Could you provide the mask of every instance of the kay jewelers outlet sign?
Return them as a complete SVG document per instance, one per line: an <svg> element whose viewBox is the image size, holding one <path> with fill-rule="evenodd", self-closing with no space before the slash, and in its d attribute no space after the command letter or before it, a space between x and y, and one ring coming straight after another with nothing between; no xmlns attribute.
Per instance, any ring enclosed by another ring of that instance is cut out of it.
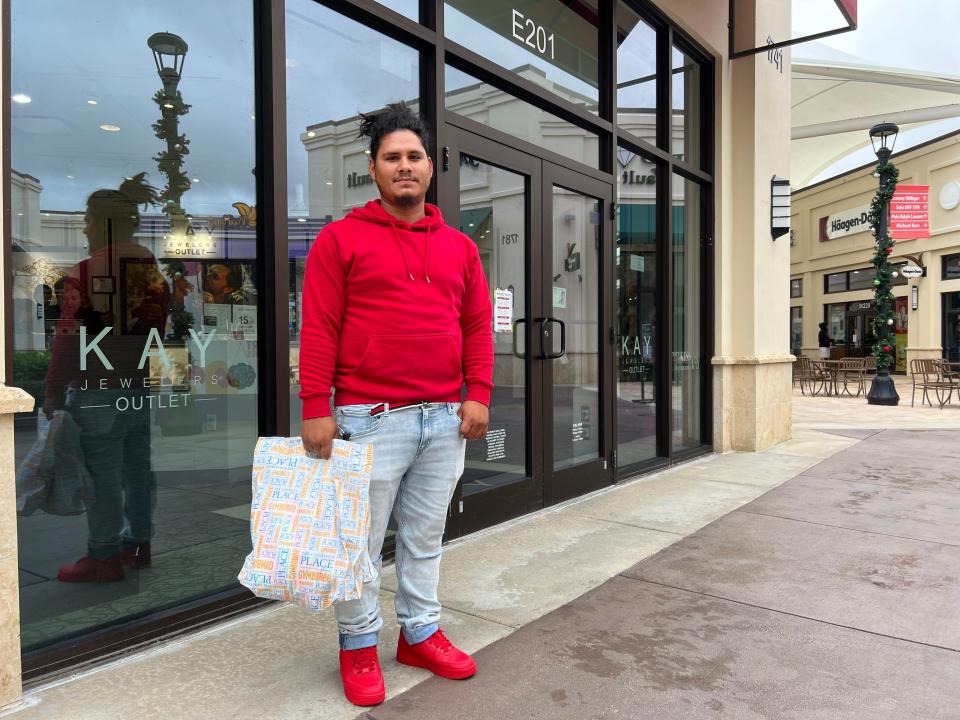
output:
<svg viewBox="0 0 960 720"><path fill-rule="evenodd" d="M820 218L819 231L819 238L820 242L837 239L858 233L870 231L868 218L869 204Z"/></svg>

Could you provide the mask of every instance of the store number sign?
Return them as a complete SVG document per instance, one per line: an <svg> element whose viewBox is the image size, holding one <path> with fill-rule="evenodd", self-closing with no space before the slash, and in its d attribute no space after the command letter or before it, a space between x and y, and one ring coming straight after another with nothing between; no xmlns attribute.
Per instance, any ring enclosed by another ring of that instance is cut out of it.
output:
<svg viewBox="0 0 960 720"><path fill-rule="evenodd" d="M512 32L514 39L535 50L540 54L555 60L554 34L516 9L512 9Z"/></svg>

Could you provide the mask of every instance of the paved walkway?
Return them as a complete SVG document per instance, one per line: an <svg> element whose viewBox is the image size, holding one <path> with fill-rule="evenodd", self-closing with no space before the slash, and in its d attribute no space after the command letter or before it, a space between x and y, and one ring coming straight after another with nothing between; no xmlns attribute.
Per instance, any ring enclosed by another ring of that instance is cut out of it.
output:
<svg viewBox="0 0 960 720"><path fill-rule="evenodd" d="M750 503L624 571L600 587L478 652L479 674L460 684L433 678L361 716L373 720L450 717L467 720L622 718L826 718L955 719L960 717L960 449L956 431L845 432L860 441Z"/></svg>
<svg viewBox="0 0 960 720"><path fill-rule="evenodd" d="M958 697L960 498L957 433L836 429L901 425L859 399L801 398L797 392L795 438L763 453L712 456L640 479L455 542L445 550L441 596L445 602L444 626L455 641L477 655L481 670L476 678L458 683L433 679L426 672L398 665L391 657L397 631L391 614L395 577L386 576L382 598L386 623L381 652L388 689L388 703L365 714L369 718L614 718L725 717L748 718L956 718ZM0 715L21 720L339 719L357 718L358 710L341 699L336 662L336 629L330 614L310 615L288 606L274 607L29 692L23 705ZM905 418L960 428L960 410L919 408ZM830 430L813 429L817 416Z"/></svg>

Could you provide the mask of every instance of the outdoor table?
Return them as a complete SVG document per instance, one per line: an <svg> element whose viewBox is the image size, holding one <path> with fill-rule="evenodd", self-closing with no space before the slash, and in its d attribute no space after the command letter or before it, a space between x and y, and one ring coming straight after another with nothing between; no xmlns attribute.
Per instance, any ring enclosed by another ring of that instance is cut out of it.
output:
<svg viewBox="0 0 960 720"><path fill-rule="evenodd" d="M824 379L824 394L828 396L833 395L839 395L838 379L838 375L841 364L841 360L837 359L823 359L818 361L814 361L814 365L819 369Z"/></svg>

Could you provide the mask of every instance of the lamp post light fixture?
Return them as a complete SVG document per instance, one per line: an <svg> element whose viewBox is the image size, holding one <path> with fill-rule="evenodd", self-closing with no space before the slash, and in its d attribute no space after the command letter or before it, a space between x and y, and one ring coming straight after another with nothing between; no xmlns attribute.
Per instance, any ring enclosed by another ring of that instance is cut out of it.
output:
<svg viewBox="0 0 960 720"><path fill-rule="evenodd" d="M898 405L899 399L890 371L896 364L896 348L893 318L893 298L890 286L894 275L889 259L894 250L894 243L888 232L889 203L895 190L899 173L890 160L899 130L897 124L885 122L872 127L869 132L871 143L878 160L877 171L879 186L870 207L869 221L876 240L876 247L873 263L876 269L874 304L877 314L873 321L874 344L871 350L876 360L877 370L866 398L870 405Z"/></svg>
<svg viewBox="0 0 960 720"><path fill-rule="evenodd" d="M176 35L165 32L157 32L148 38L147 43L153 54L158 73L164 85L164 90L171 96L176 94L178 85L181 78L185 57L188 50L188 45L183 39Z"/></svg>

